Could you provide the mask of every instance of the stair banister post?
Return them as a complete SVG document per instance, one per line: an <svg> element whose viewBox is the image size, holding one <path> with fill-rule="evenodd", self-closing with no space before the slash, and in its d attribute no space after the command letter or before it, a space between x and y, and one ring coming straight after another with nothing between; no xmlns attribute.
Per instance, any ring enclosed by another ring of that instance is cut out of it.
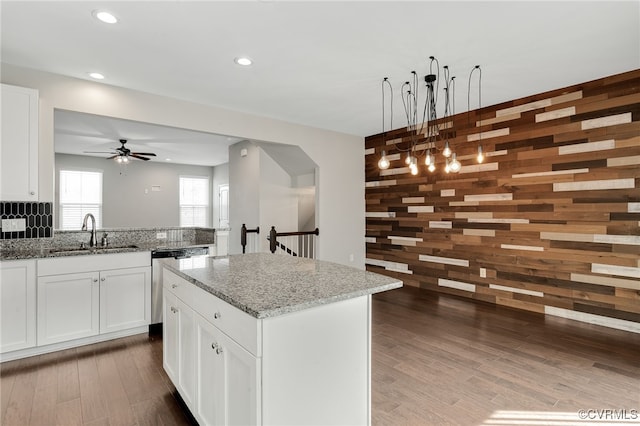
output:
<svg viewBox="0 0 640 426"><path fill-rule="evenodd" d="M247 242L247 231L246 224L243 223L241 229L241 239L242 253L245 254L245 250Z"/></svg>
<svg viewBox="0 0 640 426"><path fill-rule="evenodd" d="M275 228L275 226L272 226L269 235L270 249L271 253L275 253L276 249L276 242L277 234Z"/></svg>

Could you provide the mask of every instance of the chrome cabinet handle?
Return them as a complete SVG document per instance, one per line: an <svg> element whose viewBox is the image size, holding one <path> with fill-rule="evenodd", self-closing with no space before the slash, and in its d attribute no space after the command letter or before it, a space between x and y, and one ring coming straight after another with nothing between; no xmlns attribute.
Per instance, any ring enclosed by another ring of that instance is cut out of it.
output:
<svg viewBox="0 0 640 426"><path fill-rule="evenodd" d="M223 353L223 350L221 346L214 342L211 344L211 348L217 352L215 353L219 355Z"/></svg>
<svg viewBox="0 0 640 426"><path fill-rule="evenodd" d="M173 283L171 287L174 289L178 287L178 285L174 284Z"/></svg>
<svg viewBox="0 0 640 426"><path fill-rule="evenodd" d="M102 277L101 280L102 281L104 282L106 279L105 277Z"/></svg>
<svg viewBox="0 0 640 426"><path fill-rule="evenodd" d="M35 191L30 191L30 195L35 195Z"/></svg>
<svg viewBox="0 0 640 426"><path fill-rule="evenodd" d="M95 278L93 280L94 283L98 282L98 280L99 279Z"/></svg>
<svg viewBox="0 0 640 426"><path fill-rule="evenodd" d="M216 319L220 319L221 318L221 314L219 312L215 312L213 316L215 320Z"/></svg>
<svg viewBox="0 0 640 426"><path fill-rule="evenodd" d="M177 313L179 311L174 307L170 307L171 312L173 313Z"/></svg>

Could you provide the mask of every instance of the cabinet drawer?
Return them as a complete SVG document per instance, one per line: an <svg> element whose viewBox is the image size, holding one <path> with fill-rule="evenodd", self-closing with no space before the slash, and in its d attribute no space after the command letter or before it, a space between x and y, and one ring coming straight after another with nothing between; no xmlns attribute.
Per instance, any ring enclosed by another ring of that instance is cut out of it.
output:
<svg viewBox="0 0 640 426"><path fill-rule="evenodd" d="M260 320L257 319L202 289L194 285L193 287L197 292L197 296L193 298L193 307L196 312L231 338L255 356L261 356L261 345L259 345L259 338L260 334L258 333Z"/></svg>
<svg viewBox="0 0 640 426"><path fill-rule="evenodd" d="M144 252L118 253L110 254L93 254L77 256L67 256L63 257L39 259L37 265L37 272L38 276L58 275L65 274L128 268L150 266L151 262L150 252L146 251Z"/></svg>
<svg viewBox="0 0 640 426"><path fill-rule="evenodd" d="M182 300L186 305L192 306L192 301L195 296L195 292L196 286L182 278L165 268L162 268L162 278L164 291L169 291Z"/></svg>

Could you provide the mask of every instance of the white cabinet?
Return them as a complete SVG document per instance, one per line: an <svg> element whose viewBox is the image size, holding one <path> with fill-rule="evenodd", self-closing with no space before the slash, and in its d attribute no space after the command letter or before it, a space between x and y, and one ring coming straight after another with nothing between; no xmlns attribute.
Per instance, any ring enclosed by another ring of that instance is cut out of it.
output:
<svg viewBox="0 0 640 426"><path fill-rule="evenodd" d="M163 347L165 369L199 425L224 425L321 424L325 425L370 424L370 375L371 297L366 295L264 319L258 319L216 297L165 268L163 272L165 312ZM196 385L194 389L192 380L194 373Z"/></svg>
<svg viewBox="0 0 640 426"><path fill-rule="evenodd" d="M175 274L164 270L164 333L163 340L164 368L197 421L202 425L255 425L259 419L260 359L248 351L217 327L213 322L225 329L235 329L248 320L253 327L257 327L257 320L224 303L210 304L214 297L179 278Z"/></svg>
<svg viewBox="0 0 640 426"><path fill-rule="evenodd" d="M163 367L169 377L174 383L178 383L178 371L179 343L178 339L179 331L179 315L177 299L170 291L163 291L163 325L162 329L163 333Z"/></svg>
<svg viewBox="0 0 640 426"><path fill-rule="evenodd" d="M99 272L94 272L46 276L38 278L38 346L50 344L97 335L99 331Z"/></svg>
<svg viewBox="0 0 640 426"><path fill-rule="evenodd" d="M100 333L107 333L146 325L150 323L150 313L149 304L151 299L150 272L149 267L139 267L105 271L100 271Z"/></svg>
<svg viewBox="0 0 640 426"><path fill-rule="evenodd" d="M19 260L17 261L6 261L0 262L0 353L35 347L36 341L36 267L35 260Z"/></svg>
<svg viewBox="0 0 640 426"><path fill-rule="evenodd" d="M257 424L257 411L259 404L257 400L259 384L259 359L247 351L201 316L196 314L197 339L196 354L197 388L194 415L202 425L252 425Z"/></svg>
<svg viewBox="0 0 640 426"><path fill-rule="evenodd" d="M38 345L44 345L68 341L101 334L106 334L147 325L150 321L151 295L151 269L149 252L104 254L41 259L38 263L37 317Z"/></svg>
<svg viewBox="0 0 640 426"><path fill-rule="evenodd" d="M38 94L37 90L2 84L0 89L1 107L0 176L0 200L7 201L38 201Z"/></svg>

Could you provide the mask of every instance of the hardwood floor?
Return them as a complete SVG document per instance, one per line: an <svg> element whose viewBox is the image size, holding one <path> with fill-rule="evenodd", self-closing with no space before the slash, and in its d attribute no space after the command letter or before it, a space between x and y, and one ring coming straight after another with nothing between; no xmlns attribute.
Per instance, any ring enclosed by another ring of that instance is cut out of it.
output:
<svg viewBox="0 0 640 426"><path fill-rule="evenodd" d="M640 408L640 335L476 302L407 287L374 296L373 323L372 424L377 425L460 425L537 424L542 421L562 421L562 425L577 424L578 410L615 409L629 418ZM162 369L162 343L160 339L139 335L113 341L0 364L0 417L2 425L188 425L193 424L174 394L174 389Z"/></svg>
<svg viewBox="0 0 640 426"><path fill-rule="evenodd" d="M475 302L407 287L374 296L373 324L372 383L373 425L444 425L485 425L510 424L531 425L554 420L563 425L579 423L578 410L628 410L616 412L640 423L640 418L630 410L640 411L640 335L543 315ZM587 412L592 417L599 414Z"/></svg>

